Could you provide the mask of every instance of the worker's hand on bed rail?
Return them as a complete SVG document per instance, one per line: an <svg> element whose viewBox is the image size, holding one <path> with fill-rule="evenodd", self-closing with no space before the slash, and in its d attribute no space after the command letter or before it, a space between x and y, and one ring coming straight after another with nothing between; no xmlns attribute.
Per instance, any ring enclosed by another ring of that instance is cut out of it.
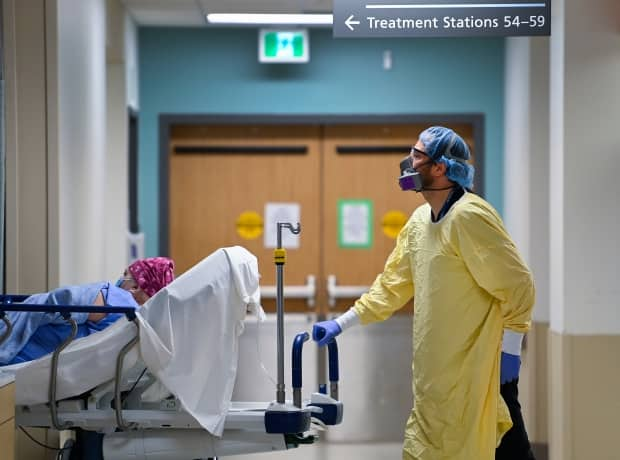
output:
<svg viewBox="0 0 620 460"><path fill-rule="evenodd" d="M313 327L312 338L317 342L319 346L323 346L327 344L338 335L342 332L340 325L334 320L329 320L316 323Z"/></svg>

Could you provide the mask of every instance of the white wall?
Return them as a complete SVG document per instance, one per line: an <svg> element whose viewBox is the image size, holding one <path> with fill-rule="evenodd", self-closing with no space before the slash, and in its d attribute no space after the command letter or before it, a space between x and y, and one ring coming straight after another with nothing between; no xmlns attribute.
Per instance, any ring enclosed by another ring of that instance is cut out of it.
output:
<svg viewBox="0 0 620 460"><path fill-rule="evenodd" d="M60 284L74 284L118 277L127 264L128 195L127 76L125 53L132 48L125 45L126 31L136 36L120 0L60 0L58 8L59 23L59 178L59 213L60 227L59 248Z"/></svg>
<svg viewBox="0 0 620 460"><path fill-rule="evenodd" d="M537 296L533 316L536 322L549 322L549 189L548 185L549 163L549 89L548 38L517 37L506 39L505 74L505 148L504 171L504 210L506 226L533 273L536 283Z"/></svg>
<svg viewBox="0 0 620 460"><path fill-rule="evenodd" d="M551 43L551 149L553 172L550 176L551 205L551 329L557 332L573 334L620 334L620 315L617 308L620 294L618 230L620 226L619 194L617 184L620 171L620 28L620 3L616 0L559 0L554 3Z"/></svg>
<svg viewBox="0 0 620 460"><path fill-rule="evenodd" d="M530 234L529 261L536 283L536 304L533 314L534 321L549 323L550 315L549 282L549 236L549 208L550 204L549 191L549 174L553 169L550 164L549 123L550 110L549 103L549 37L530 38L530 54L529 58L530 66L530 113L529 117L530 157L529 163L530 171L530 193L529 197L530 215Z"/></svg>
<svg viewBox="0 0 620 460"><path fill-rule="evenodd" d="M107 223L105 233L105 263L104 274L106 279L114 279L120 275L127 264L126 244L128 225L128 152L126 83L125 46L126 15L120 0L106 0L107 14L106 66L107 96L106 108L107 118L107 140L105 156L106 169L105 180L105 206Z"/></svg>
<svg viewBox="0 0 620 460"><path fill-rule="evenodd" d="M125 16L125 62L126 76L127 102L128 106L137 111L139 110L139 85L138 81L139 75L138 70L139 66L138 59L138 31L136 23L128 12Z"/></svg>
<svg viewBox="0 0 620 460"><path fill-rule="evenodd" d="M565 98L564 75L564 37L565 33L564 16L564 1L555 1L552 11L552 35L550 47L550 161L556 173L549 176L550 194L550 328L558 332L565 331L565 322L563 304L564 300L564 208L563 204L564 184L564 106Z"/></svg>
<svg viewBox="0 0 620 460"><path fill-rule="evenodd" d="M53 65L46 66L50 51L55 52L55 23L49 24L43 0L26 2L14 0L3 0L3 11L2 38L5 55L6 89L6 288L9 293L27 293L46 290L50 281L49 256L54 254L48 241L48 232L53 232L48 217L48 198L50 181L48 166L56 164L51 156L58 150L52 145L56 139L52 132L56 123L47 115L55 106L56 91L53 86L54 76L47 78L49 69L53 73Z"/></svg>
<svg viewBox="0 0 620 460"><path fill-rule="evenodd" d="M549 165L549 66L548 37L519 37L506 39L505 74L505 131L504 210L506 225L520 251L532 270L536 285L536 303L532 314L534 322L546 324L549 320L549 191L548 185ZM537 340L536 327L529 336L527 348L524 352L520 384L520 398L525 422L531 440L535 442L546 442L546 417L541 415L540 406L544 407L546 399L537 386L546 375L545 362L539 358L544 354L545 342Z"/></svg>
<svg viewBox="0 0 620 460"><path fill-rule="evenodd" d="M106 174L115 174L107 167L105 156L107 144L106 133L106 70L105 39L106 29L104 0L59 0L58 6L59 138L59 280L60 284L76 284L104 279L105 255L104 238L106 226L115 224L108 217L108 211L105 201Z"/></svg>
<svg viewBox="0 0 620 460"><path fill-rule="evenodd" d="M126 26L124 9L120 0L108 0L116 6L108 17L116 19L116 31L106 33L106 0L2 0L5 14L2 31L6 54L7 85L6 178L6 278L8 291L21 293L38 292L66 284L89 282L116 277L126 264L127 196L127 127L123 30ZM106 39L108 35L112 38L114 52L107 57Z"/></svg>
<svg viewBox="0 0 620 460"><path fill-rule="evenodd" d="M529 163L531 148L531 142L529 130L530 100L530 45L529 38L523 37L506 39L505 70L505 93L504 126L505 130L504 185L504 209L506 226L525 260L529 263L529 227L530 219L529 212L530 178Z"/></svg>

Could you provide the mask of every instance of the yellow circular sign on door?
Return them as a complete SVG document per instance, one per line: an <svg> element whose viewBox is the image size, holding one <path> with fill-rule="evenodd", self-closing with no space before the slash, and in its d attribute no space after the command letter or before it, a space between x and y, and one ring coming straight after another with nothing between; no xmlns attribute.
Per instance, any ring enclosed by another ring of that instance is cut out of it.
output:
<svg viewBox="0 0 620 460"><path fill-rule="evenodd" d="M263 218L257 213L253 211L245 211L238 216L236 223L236 229L239 236L244 239L250 240L255 239L261 236L263 232Z"/></svg>
<svg viewBox="0 0 620 460"><path fill-rule="evenodd" d="M383 217L381 223L384 234L388 237L394 239L397 237L400 231L407 222L407 216L402 212L397 210L393 210L387 212Z"/></svg>

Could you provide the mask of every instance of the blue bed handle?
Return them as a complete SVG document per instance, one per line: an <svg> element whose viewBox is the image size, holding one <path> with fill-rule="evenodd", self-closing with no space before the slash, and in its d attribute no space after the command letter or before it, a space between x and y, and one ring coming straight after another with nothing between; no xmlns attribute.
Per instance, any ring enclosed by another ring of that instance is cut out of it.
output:
<svg viewBox="0 0 620 460"><path fill-rule="evenodd" d="M309 339L309 334L305 332L296 335L293 342L291 361L292 359L292 365L293 407L285 403L272 403L266 411L264 419L265 427L267 433L289 434L302 433L309 430L311 422L311 412L301 408L302 364L302 359L303 343Z"/></svg>
<svg viewBox="0 0 620 460"><path fill-rule="evenodd" d="M336 425L342 423L344 408L342 402L338 400L339 362L337 341L333 338L327 345L328 353L329 377L330 387L328 396L327 383L320 383L318 393L312 393L308 407L314 407L321 410L317 412L313 410L313 417L317 418L327 425ZM302 378L301 353L304 342L308 340L309 334L305 332L297 335L294 340L292 357L293 363L293 375L292 375L294 403L297 407L301 407L301 392Z"/></svg>
<svg viewBox="0 0 620 460"><path fill-rule="evenodd" d="M295 338L293 343L292 356L292 384L293 388L302 388L302 359L303 343L309 340L309 334L306 332L302 332L304 333L297 334Z"/></svg>
<svg viewBox="0 0 620 460"><path fill-rule="evenodd" d="M293 399L293 403L296 407L301 408L301 399L302 377L302 357L303 345L310 337L307 331L296 335L293 342L292 355L292 377Z"/></svg>
<svg viewBox="0 0 620 460"><path fill-rule="evenodd" d="M27 299L30 295L24 295L4 294L0 294L0 303L4 304L8 304L18 302L22 302Z"/></svg>
<svg viewBox="0 0 620 460"><path fill-rule="evenodd" d="M332 339L328 344L328 351L329 373L329 381L332 383L338 383L339 379L339 367L338 348L336 340Z"/></svg>
<svg viewBox="0 0 620 460"><path fill-rule="evenodd" d="M309 338L307 331L296 335L293 342L292 355L292 381L294 406L301 407L302 368L302 357L303 345ZM328 344L328 356L329 372L330 394L336 401L338 398L339 362L337 341L333 339ZM326 384L319 384L319 392L326 394L327 390Z"/></svg>

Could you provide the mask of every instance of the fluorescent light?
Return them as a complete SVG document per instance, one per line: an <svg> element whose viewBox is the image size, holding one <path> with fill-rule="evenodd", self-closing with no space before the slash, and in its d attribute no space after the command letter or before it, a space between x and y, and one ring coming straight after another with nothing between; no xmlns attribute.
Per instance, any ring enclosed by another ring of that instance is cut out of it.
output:
<svg viewBox="0 0 620 460"><path fill-rule="evenodd" d="M206 15L208 24L233 24L256 25L333 25L333 14L240 14L222 14L214 13Z"/></svg>

